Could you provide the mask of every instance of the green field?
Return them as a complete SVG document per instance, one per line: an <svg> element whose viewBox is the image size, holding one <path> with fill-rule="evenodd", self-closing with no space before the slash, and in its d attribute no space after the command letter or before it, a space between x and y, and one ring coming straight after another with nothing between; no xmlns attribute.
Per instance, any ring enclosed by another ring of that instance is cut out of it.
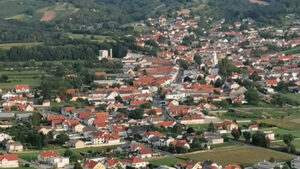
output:
<svg viewBox="0 0 300 169"><path fill-rule="evenodd" d="M106 40L106 41L110 42L114 42L114 40L109 36L94 35L82 34L73 34L69 33L68 35L70 38L77 39L86 39L97 42L101 43ZM91 37L93 36L94 38Z"/></svg>
<svg viewBox="0 0 300 169"><path fill-rule="evenodd" d="M16 46L20 47L18 46L30 47L40 45L43 43L35 42L29 42L27 43L10 43L0 44L0 48L5 49L10 49L12 47L16 47Z"/></svg>
<svg viewBox="0 0 300 169"><path fill-rule="evenodd" d="M198 161L202 162L206 160L211 160L215 162L223 165L234 164L240 164L245 166L249 166L253 164L264 160L268 160L272 157L273 157L278 161L283 161L292 159L293 157L285 154L257 147L244 146L242 147L227 148L215 150L208 152L203 152L191 153L187 155L180 155L175 158L164 158L150 161L150 164L152 164L156 166L163 165L167 165L172 166L177 163L179 162L183 162L185 160L191 160Z"/></svg>
<svg viewBox="0 0 300 169"><path fill-rule="evenodd" d="M38 151L27 151L20 153L18 153L18 157L23 159L29 161L37 159L38 154L42 151L48 151L46 150L42 150ZM97 151L102 150L100 149L104 149L111 148L109 149L114 149L118 146L109 146L105 147L92 147L77 149L70 149L72 152L78 155L80 154L80 152ZM60 148L56 149L50 149L53 150L57 150L60 154L60 155L64 154L64 152L68 149L64 148Z"/></svg>
<svg viewBox="0 0 300 169"><path fill-rule="evenodd" d="M289 130L300 130L300 126L299 124L288 120L280 119L266 119L262 120L258 120L261 122L269 124L276 125L277 127Z"/></svg>
<svg viewBox="0 0 300 169"><path fill-rule="evenodd" d="M36 9L43 8L49 5L50 4L45 1L27 0L1 0L0 3L0 18L4 19L5 18L9 18L13 16L20 15L24 14L25 17L25 11L29 9ZM28 18L30 17L26 15Z"/></svg>
<svg viewBox="0 0 300 169"><path fill-rule="evenodd" d="M170 158L164 158L152 160L151 159L150 164L154 165L152 166L157 166L157 167L161 165L164 165L173 166L178 163L184 162L185 160L174 157Z"/></svg>
<svg viewBox="0 0 300 169"><path fill-rule="evenodd" d="M208 124L189 124L191 125L187 125L185 126L190 127L194 128L194 129L199 131L206 130L208 126Z"/></svg>
<svg viewBox="0 0 300 169"><path fill-rule="evenodd" d="M296 137L300 138L300 130L288 130L280 128L274 128L268 129L268 128L266 129L260 129L260 131L272 131L276 134L284 135L285 134L291 134Z"/></svg>
<svg viewBox="0 0 300 169"><path fill-rule="evenodd" d="M281 161L288 160L292 159L294 157L285 154L257 147L244 146L242 147L237 147L225 149L219 149L214 151L208 152L193 153L188 155L184 155L180 156L181 158L198 161L212 160L223 165L234 164L241 164L245 166L248 166L263 160L268 160L272 157L274 157L277 161Z"/></svg>
<svg viewBox="0 0 300 169"><path fill-rule="evenodd" d="M60 2L56 3L44 1L28 0L2 0L0 3L0 18L7 19L13 19L25 21L36 20L40 20L43 16L45 11L54 11L55 13L55 17L51 20L56 20L70 15L78 11L78 8L75 8L73 4ZM29 14L25 12L30 9L31 11L32 9L32 15L27 15Z"/></svg>
<svg viewBox="0 0 300 169"><path fill-rule="evenodd" d="M0 83L0 88L11 89L9 88L14 88L14 85L17 84L28 84L30 88L34 88L40 86L41 81L41 77L42 73L40 71L28 70L23 70L19 71L0 71L0 75L4 74L8 75L8 81L10 82L4 83Z"/></svg>

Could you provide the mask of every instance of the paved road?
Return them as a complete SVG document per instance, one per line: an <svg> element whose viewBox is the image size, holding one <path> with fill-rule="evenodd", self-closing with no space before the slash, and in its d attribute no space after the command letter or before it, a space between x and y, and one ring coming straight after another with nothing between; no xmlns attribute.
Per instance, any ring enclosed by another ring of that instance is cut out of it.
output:
<svg viewBox="0 0 300 169"><path fill-rule="evenodd" d="M32 167L38 169L46 169L42 167L41 166L31 162L27 161L23 159L19 158L19 162L23 164L29 164L31 168Z"/></svg>

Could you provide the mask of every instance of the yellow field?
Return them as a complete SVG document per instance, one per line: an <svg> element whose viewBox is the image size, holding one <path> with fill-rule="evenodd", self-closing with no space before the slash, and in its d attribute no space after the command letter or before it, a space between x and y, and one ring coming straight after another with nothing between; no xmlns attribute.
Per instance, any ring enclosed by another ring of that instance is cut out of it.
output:
<svg viewBox="0 0 300 169"><path fill-rule="evenodd" d="M30 47L33 46L40 45L43 43L37 42L29 42L27 43L10 43L0 44L0 48L5 49L10 49L11 47L20 46Z"/></svg>

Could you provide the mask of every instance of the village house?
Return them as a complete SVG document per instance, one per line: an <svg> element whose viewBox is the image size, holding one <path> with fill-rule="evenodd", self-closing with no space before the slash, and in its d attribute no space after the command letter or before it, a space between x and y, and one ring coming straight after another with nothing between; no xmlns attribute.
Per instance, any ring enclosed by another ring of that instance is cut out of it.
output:
<svg viewBox="0 0 300 169"><path fill-rule="evenodd" d="M19 166L18 159L18 155L16 154L7 154L3 155L0 155L0 168L18 168Z"/></svg>
<svg viewBox="0 0 300 169"><path fill-rule="evenodd" d="M68 147L76 148L77 149L78 148L82 148L86 147L85 142L81 140L73 139L69 140L66 144L68 145Z"/></svg>
<svg viewBox="0 0 300 169"><path fill-rule="evenodd" d="M119 160L115 158L107 158L105 161L104 166L105 164L106 169L116 169L114 168L124 169L125 167L123 163Z"/></svg>
<svg viewBox="0 0 300 169"><path fill-rule="evenodd" d="M36 130L39 132L40 132L45 135L47 135L51 130L52 132L52 126L36 126Z"/></svg>
<svg viewBox="0 0 300 169"><path fill-rule="evenodd" d="M29 90L29 85L25 84L20 84L22 85L15 85L15 90L17 94L27 93L31 92Z"/></svg>
<svg viewBox="0 0 300 169"><path fill-rule="evenodd" d="M176 164L175 167L177 169L201 169L202 167L202 165L198 162L191 161L187 161L185 162Z"/></svg>
<svg viewBox="0 0 300 169"><path fill-rule="evenodd" d="M58 152L54 150L52 150L48 151L40 152L37 158L40 163L43 163L48 164L55 167L60 168L65 167L69 165L69 157L64 157L60 156Z"/></svg>
<svg viewBox="0 0 300 169"><path fill-rule="evenodd" d="M24 151L23 150L23 145L19 142L14 141L6 143L5 148L6 146L6 151L10 153L15 153Z"/></svg>
<svg viewBox="0 0 300 169"><path fill-rule="evenodd" d="M230 121L224 121L218 124L217 125L218 128L221 132L223 130L230 131L230 132L234 129L238 129L238 125L234 122Z"/></svg>
<svg viewBox="0 0 300 169"><path fill-rule="evenodd" d="M96 161L90 160L85 162L84 161L83 168L84 169L106 169L106 167L101 163Z"/></svg>
<svg viewBox="0 0 300 169"><path fill-rule="evenodd" d="M116 144L120 143L120 138L118 134L119 133L110 133L102 131L98 131L94 136L92 140L92 142L94 145L101 144L105 143Z"/></svg>
<svg viewBox="0 0 300 169"><path fill-rule="evenodd" d="M124 165L130 167L138 169L145 169L149 163L150 162L145 161L142 159L135 156L131 156L130 158L123 159L123 161Z"/></svg>

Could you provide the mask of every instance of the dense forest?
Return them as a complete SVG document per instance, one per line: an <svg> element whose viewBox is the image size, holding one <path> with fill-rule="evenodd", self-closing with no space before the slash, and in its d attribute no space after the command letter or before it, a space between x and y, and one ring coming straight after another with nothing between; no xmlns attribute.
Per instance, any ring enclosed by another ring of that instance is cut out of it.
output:
<svg viewBox="0 0 300 169"><path fill-rule="evenodd" d="M221 17L225 17L227 20L231 21L240 20L244 18L251 18L256 20L257 22L267 24L280 24L284 20L284 16L288 14L296 14L300 15L300 0L263 0L269 5L261 5L256 3L252 3L247 0L225 0L227 1L219 0L208 0L208 4L209 8L214 9L215 12L217 12L217 16Z"/></svg>

